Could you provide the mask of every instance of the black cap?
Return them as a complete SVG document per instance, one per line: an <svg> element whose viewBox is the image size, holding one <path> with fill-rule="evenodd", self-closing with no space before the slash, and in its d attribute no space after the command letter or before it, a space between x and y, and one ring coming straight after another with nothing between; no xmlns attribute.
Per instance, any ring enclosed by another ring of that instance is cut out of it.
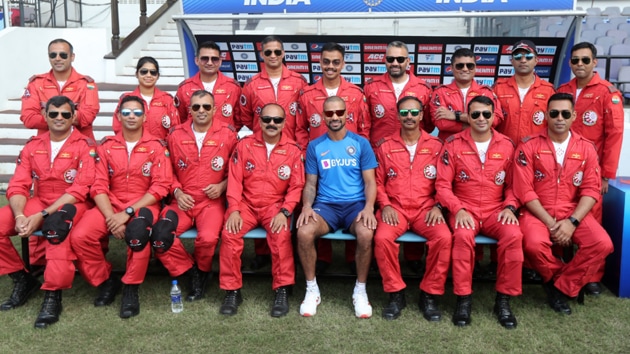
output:
<svg viewBox="0 0 630 354"><path fill-rule="evenodd" d="M523 39L525 40L520 40L517 42L512 46L512 51L510 52L514 53L517 50L521 49L531 53L537 54L537 50L536 46L532 41Z"/></svg>
<svg viewBox="0 0 630 354"><path fill-rule="evenodd" d="M152 246L157 253L163 253L169 250L173 243L175 238L175 234L178 224L178 217L177 213L169 209L153 227L153 231L151 235L151 240Z"/></svg>
<svg viewBox="0 0 630 354"><path fill-rule="evenodd" d="M153 214L148 208L140 208L136 216L127 224L125 232L125 240L132 251L140 251L144 249L149 242L153 223Z"/></svg>
<svg viewBox="0 0 630 354"><path fill-rule="evenodd" d="M76 214L76 207L71 204L65 204L58 210L45 219L42 228L42 233L51 244L59 244L65 240L72 227L73 219Z"/></svg>

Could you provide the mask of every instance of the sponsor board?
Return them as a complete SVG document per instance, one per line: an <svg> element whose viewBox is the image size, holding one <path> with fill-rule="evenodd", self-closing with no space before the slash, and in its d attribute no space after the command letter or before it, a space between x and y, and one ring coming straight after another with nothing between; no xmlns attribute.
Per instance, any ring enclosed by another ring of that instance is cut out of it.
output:
<svg viewBox="0 0 630 354"><path fill-rule="evenodd" d="M259 72L258 71L258 67L257 63L241 62L235 62L234 65L236 71Z"/></svg>
<svg viewBox="0 0 630 354"><path fill-rule="evenodd" d="M233 51L237 51L241 50L246 51L254 51L255 49L254 45L250 42L231 42L230 45L230 49Z"/></svg>
<svg viewBox="0 0 630 354"><path fill-rule="evenodd" d="M495 76L496 68L495 66L477 66L475 72L475 76Z"/></svg>
<svg viewBox="0 0 630 354"><path fill-rule="evenodd" d="M291 70L302 73L308 73L309 71L309 64L307 63L287 63L286 65L289 70Z"/></svg>
<svg viewBox="0 0 630 354"><path fill-rule="evenodd" d="M246 61L256 61L258 60L257 55L255 52L232 52L232 56L235 60ZM225 57L224 60L226 60Z"/></svg>
<svg viewBox="0 0 630 354"><path fill-rule="evenodd" d="M417 47L417 52L420 53L442 53L444 46L443 44L418 44Z"/></svg>
<svg viewBox="0 0 630 354"><path fill-rule="evenodd" d="M441 72L441 66L439 65L417 65L415 71L417 75L439 75Z"/></svg>
<svg viewBox="0 0 630 354"><path fill-rule="evenodd" d="M365 43L367 44L363 44L363 48L364 52L368 53L372 52L381 53L385 53L387 49L387 44L382 43L384 44Z"/></svg>
<svg viewBox="0 0 630 354"><path fill-rule="evenodd" d="M342 73L361 73L361 65L359 64L346 64L344 68L342 69Z"/></svg>
<svg viewBox="0 0 630 354"><path fill-rule="evenodd" d="M386 72L386 66L383 64L364 64L364 73L369 74L381 74Z"/></svg>
<svg viewBox="0 0 630 354"><path fill-rule="evenodd" d="M285 52L298 51L307 51L307 45L308 44L304 43L293 42L289 43L286 42L283 44Z"/></svg>
<svg viewBox="0 0 630 354"><path fill-rule="evenodd" d="M417 58L416 62L419 63L427 63L429 64L433 63L437 64L441 64L442 60L442 54L417 54Z"/></svg>
<svg viewBox="0 0 630 354"><path fill-rule="evenodd" d="M288 62L307 62L308 60L308 54L303 52L299 52L293 53L289 52L285 52L285 61Z"/></svg>
<svg viewBox="0 0 630 354"><path fill-rule="evenodd" d="M503 77L509 76L513 76L514 74L514 68L511 66L500 66L498 70L498 76Z"/></svg>
<svg viewBox="0 0 630 354"><path fill-rule="evenodd" d="M462 48L466 48L471 49L472 45L473 44L448 44L447 43L445 52L448 53L453 53L457 50Z"/></svg>

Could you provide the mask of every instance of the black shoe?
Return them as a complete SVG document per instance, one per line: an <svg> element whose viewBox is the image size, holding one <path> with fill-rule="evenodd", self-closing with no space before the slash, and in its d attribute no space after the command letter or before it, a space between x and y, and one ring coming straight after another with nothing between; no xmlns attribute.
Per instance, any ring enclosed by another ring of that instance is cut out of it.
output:
<svg viewBox="0 0 630 354"><path fill-rule="evenodd" d="M441 320L441 312L438 306L438 303L435 295L429 294L421 290L420 293L419 308L423 315L423 316L427 321L436 322Z"/></svg>
<svg viewBox="0 0 630 354"><path fill-rule="evenodd" d="M112 273L108 279L100 285L98 286L99 294L94 301L94 306L99 307L110 305L115 299L115 297L119 290L122 284L120 279Z"/></svg>
<svg viewBox="0 0 630 354"><path fill-rule="evenodd" d="M503 294L497 292L495 300L494 312L497 317L499 322L504 328L509 329L513 329L517 327L517 321L511 309L509 304L510 296Z"/></svg>
<svg viewBox="0 0 630 354"><path fill-rule="evenodd" d="M527 281L538 282L542 281L542 279L538 273L533 269L523 267L522 270L522 277L523 281Z"/></svg>
<svg viewBox="0 0 630 354"><path fill-rule="evenodd" d="M485 275L484 270L479 261L475 261L474 267L473 270L473 278L476 279L480 279L484 277Z"/></svg>
<svg viewBox="0 0 630 354"><path fill-rule="evenodd" d="M496 280L497 275L498 263L496 262L491 261L486 267L484 274L485 278L489 279L493 279Z"/></svg>
<svg viewBox="0 0 630 354"><path fill-rule="evenodd" d="M273 317L280 317L284 316L289 313L288 292L288 287L279 287L275 292L275 297L274 302L271 309L270 315Z"/></svg>
<svg viewBox="0 0 630 354"><path fill-rule="evenodd" d="M226 295L223 303L220 308L220 314L227 315L231 316L237 314L238 307L243 301L240 289L236 290L230 290L226 291Z"/></svg>
<svg viewBox="0 0 630 354"><path fill-rule="evenodd" d="M41 283L29 273L21 269L20 271L8 274L14 282L14 287L11 296L4 302L0 306L0 310L5 311L21 306L28 300L31 295L41 287Z"/></svg>
<svg viewBox="0 0 630 354"><path fill-rule="evenodd" d="M212 276L210 272L204 272L198 269L199 268L195 265L189 270L190 278L190 291L186 298L186 300L190 302L198 300L203 298L205 293L206 287Z"/></svg>
<svg viewBox="0 0 630 354"><path fill-rule="evenodd" d="M252 260L250 264L250 268L253 270L257 270L262 268L270 264L271 264L271 255L256 255L254 259Z"/></svg>
<svg viewBox="0 0 630 354"><path fill-rule="evenodd" d="M546 283L544 283L543 286L547 294L548 303L552 309L556 312L568 315L572 313L571 309L568 304L566 296L555 287L552 281Z"/></svg>
<svg viewBox="0 0 630 354"><path fill-rule="evenodd" d="M585 294L587 295L598 296L602 293L602 289L600 283L596 282L589 282L585 287Z"/></svg>
<svg viewBox="0 0 630 354"><path fill-rule="evenodd" d="M319 260L316 261L316 265L315 269L316 275L317 275L325 273L327 269L330 265L330 263L322 260L317 259Z"/></svg>
<svg viewBox="0 0 630 354"><path fill-rule="evenodd" d="M457 296L457 301L455 310L453 316L452 321L455 325L459 327L463 327L469 325L471 322L471 320L472 294L467 296Z"/></svg>
<svg viewBox="0 0 630 354"><path fill-rule="evenodd" d="M418 275L419 275L423 274L425 270L425 266L423 262L419 260L414 260L410 261L407 261L406 264L409 269L414 273Z"/></svg>
<svg viewBox="0 0 630 354"><path fill-rule="evenodd" d="M393 320L397 319L400 315L402 310L406 307L406 299L404 294L404 290L401 291L390 293L389 298L389 304L383 309L382 313L382 317L387 320Z"/></svg>
<svg viewBox="0 0 630 354"><path fill-rule="evenodd" d="M123 284L123 293L120 312L120 317L124 319L132 317L138 315L140 311L139 297L138 293L139 285L136 284L132 285Z"/></svg>
<svg viewBox="0 0 630 354"><path fill-rule="evenodd" d="M46 291L43 303L42 303L40 311L34 325L35 328L43 329L54 323L58 322L60 314L62 310L61 295L61 290L54 291Z"/></svg>

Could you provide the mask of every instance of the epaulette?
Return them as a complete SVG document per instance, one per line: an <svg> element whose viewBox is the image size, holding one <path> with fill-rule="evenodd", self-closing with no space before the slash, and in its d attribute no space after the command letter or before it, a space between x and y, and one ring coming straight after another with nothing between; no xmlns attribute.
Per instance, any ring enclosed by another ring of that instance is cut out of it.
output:
<svg viewBox="0 0 630 354"><path fill-rule="evenodd" d="M96 146L96 142L92 139L88 137L84 137L84 139L86 142L88 146L93 147L91 146Z"/></svg>
<svg viewBox="0 0 630 354"><path fill-rule="evenodd" d="M93 83L94 81L94 79L87 75L83 75L83 76L86 80L89 83Z"/></svg>
<svg viewBox="0 0 630 354"><path fill-rule="evenodd" d="M38 76L41 76L36 74L34 75L33 75L28 79L29 83L36 79Z"/></svg>
<svg viewBox="0 0 630 354"><path fill-rule="evenodd" d="M610 93L614 93L619 91L615 85L612 85L608 86L608 88L610 92Z"/></svg>
<svg viewBox="0 0 630 354"><path fill-rule="evenodd" d="M239 87L241 87L241 84L235 79L230 80L232 81L228 80L228 82L230 82Z"/></svg>
<svg viewBox="0 0 630 354"><path fill-rule="evenodd" d="M27 140L26 144L33 140L36 136L32 136Z"/></svg>
<svg viewBox="0 0 630 354"><path fill-rule="evenodd" d="M99 142L99 145L103 145L106 141L113 139L115 137L112 135L108 136L106 136L102 138Z"/></svg>
<svg viewBox="0 0 630 354"><path fill-rule="evenodd" d="M368 84L373 82L373 78L371 77L369 77L365 79L365 84Z"/></svg>
<svg viewBox="0 0 630 354"><path fill-rule="evenodd" d="M190 80L191 80L191 78L187 78L189 79L186 79L179 83L178 88L178 89L184 85Z"/></svg>
<svg viewBox="0 0 630 354"><path fill-rule="evenodd" d="M385 137L383 138L382 138L375 143L376 148L377 147L380 147L387 139Z"/></svg>
<svg viewBox="0 0 630 354"><path fill-rule="evenodd" d="M450 142L454 141L455 137L455 135L450 135L452 136L447 137L445 141L446 143L450 143Z"/></svg>
<svg viewBox="0 0 630 354"><path fill-rule="evenodd" d="M311 84L313 85L309 85L301 89L300 95L304 95L303 94L311 91L315 89L315 84Z"/></svg>
<svg viewBox="0 0 630 354"><path fill-rule="evenodd" d="M228 124L227 127L228 129L234 132L236 132L236 128L231 124Z"/></svg>
<svg viewBox="0 0 630 354"><path fill-rule="evenodd" d="M523 137L521 140L522 143L526 143L527 141L531 140L532 136L530 135Z"/></svg>
<svg viewBox="0 0 630 354"><path fill-rule="evenodd" d="M256 76L257 76L259 75L255 75L247 79L243 85L244 85L244 86L249 84Z"/></svg>
<svg viewBox="0 0 630 354"><path fill-rule="evenodd" d="M304 150L302 148L297 142L293 141L292 142L293 146L294 144L300 151Z"/></svg>
<svg viewBox="0 0 630 354"><path fill-rule="evenodd" d="M157 139L162 146L164 147L168 147L168 144L166 140L162 139Z"/></svg>

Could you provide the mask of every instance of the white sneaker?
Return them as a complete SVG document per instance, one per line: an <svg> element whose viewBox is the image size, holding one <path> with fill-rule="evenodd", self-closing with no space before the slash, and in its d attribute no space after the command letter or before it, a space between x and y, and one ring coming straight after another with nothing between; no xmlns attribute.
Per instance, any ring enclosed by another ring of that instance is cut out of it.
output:
<svg viewBox="0 0 630 354"><path fill-rule="evenodd" d="M366 292L353 293L353 301L355 312L355 316L358 318L370 318L372 315L372 308L369 302L368 297Z"/></svg>
<svg viewBox="0 0 630 354"><path fill-rule="evenodd" d="M317 306L321 303L321 299L320 292L307 289L306 292L305 297L300 307L300 315L307 317L311 317L315 315L317 311Z"/></svg>

